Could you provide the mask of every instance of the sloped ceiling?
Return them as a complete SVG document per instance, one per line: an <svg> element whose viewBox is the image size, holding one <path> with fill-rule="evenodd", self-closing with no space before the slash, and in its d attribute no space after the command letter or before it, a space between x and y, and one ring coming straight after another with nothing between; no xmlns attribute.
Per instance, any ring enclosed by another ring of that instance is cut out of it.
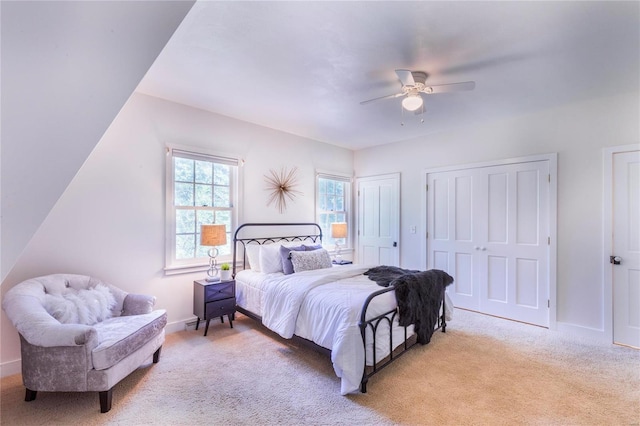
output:
<svg viewBox="0 0 640 426"><path fill-rule="evenodd" d="M2 103L1 200L1 246L0 267L3 281L33 235L93 149L193 4L193 1L106 2L102 1L1 1L0 5L2 48L1 99Z"/></svg>
<svg viewBox="0 0 640 426"><path fill-rule="evenodd" d="M222 2L198 1L137 88L141 92L320 141L355 149L419 137L444 130L591 98L639 91L639 2L308 2ZM401 112L400 99L390 99L362 106L361 101L398 92L401 86L393 70L402 68L427 72L430 84L476 81L475 91L425 96L425 113L418 116Z"/></svg>

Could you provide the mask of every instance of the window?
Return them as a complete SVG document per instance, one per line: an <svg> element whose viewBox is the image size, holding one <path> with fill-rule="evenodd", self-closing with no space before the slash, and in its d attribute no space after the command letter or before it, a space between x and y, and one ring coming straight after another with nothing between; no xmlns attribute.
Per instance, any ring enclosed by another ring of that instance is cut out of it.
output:
<svg viewBox="0 0 640 426"><path fill-rule="evenodd" d="M170 148L167 172L167 251L166 271L208 265L208 250L212 247L200 246L200 229L202 224L225 224L227 232L227 245L218 247L219 253L218 260L229 260L231 255L232 231L235 227L237 216L236 212L237 160L209 155L193 153Z"/></svg>
<svg viewBox="0 0 640 426"><path fill-rule="evenodd" d="M351 179L348 177L320 173L317 175L316 190L316 221L322 229L324 245L335 245L335 241L331 236L331 223L336 222L345 222L349 223L350 219ZM339 241L341 246L346 247L350 247L349 236L346 239Z"/></svg>

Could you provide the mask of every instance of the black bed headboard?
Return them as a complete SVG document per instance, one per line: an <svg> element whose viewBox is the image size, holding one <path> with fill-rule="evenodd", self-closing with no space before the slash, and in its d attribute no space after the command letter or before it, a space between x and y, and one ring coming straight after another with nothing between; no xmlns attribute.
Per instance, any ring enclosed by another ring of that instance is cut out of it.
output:
<svg viewBox="0 0 640 426"><path fill-rule="evenodd" d="M316 223L245 223L237 228L234 234L233 241L233 278L236 274L238 255L238 250L241 245L242 249L242 268L245 269L247 260L245 247L249 244L256 244L260 245L280 242L282 241L287 242L304 241L316 243L322 242L322 228ZM291 232L294 235L286 235ZM298 235L296 230L300 230Z"/></svg>

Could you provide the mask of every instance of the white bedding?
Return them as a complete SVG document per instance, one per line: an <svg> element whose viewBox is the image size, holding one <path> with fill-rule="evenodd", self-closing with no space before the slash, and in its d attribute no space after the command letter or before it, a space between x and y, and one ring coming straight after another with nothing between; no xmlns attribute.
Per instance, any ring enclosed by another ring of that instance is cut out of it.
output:
<svg viewBox="0 0 640 426"><path fill-rule="evenodd" d="M370 293L383 289L362 274L371 266L346 265L331 268L300 272L288 275L280 273L264 274L248 270L239 272L236 276L236 296L238 305L262 317L263 324L286 339L295 335L312 341L321 346L331 350L331 357L335 372L341 379L341 394L358 391L363 372L364 351L358 322L362 306ZM390 310L396 306L395 294L389 292L374 299L368 310L369 318ZM376 338L376 350L377 362L388 354L388 327L380 326ZM393 348L403 342L405 328L397 326L396 320L394 334ZM372 363L372 347L367 347L367 364ZM366 342L373 341L370 335ZM408 332L413 333L410 326Z"/></svg>

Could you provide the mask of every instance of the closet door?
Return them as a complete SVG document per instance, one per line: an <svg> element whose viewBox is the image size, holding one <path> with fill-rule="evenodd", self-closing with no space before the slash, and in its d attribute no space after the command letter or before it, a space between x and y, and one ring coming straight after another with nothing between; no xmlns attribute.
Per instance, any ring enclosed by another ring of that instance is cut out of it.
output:
<svg viewBox="0 0 640 426"><path fill-rule="evenodd" d="M454 277L455 283L447 290L455 306L548 327L549 317L548 301L549 283L549 189L548 182L549 168L547 160L464 169L428 174L428 186L428 267L446 270Z"/></svg>
<svg viewBox="0 0 640 426"><path fill-rule="evenodd" d="M480 293L480 302L483 312L538 325L548 326L548 319L549 217L549 206L548 161L540 161L493 167L489 168L485 177L486 205L482 205L487 222L479 224L483 231L482 236L477 245L481 262L486 273L486 290Z"/></svg>
<svg viewBox="0 0 640 426"><path fill-rule="evenodd" d="M475 224L476 218L482 211L474 201L479 198L478 189L482 174L478 169L465 169L428 175L428 226L428 268L440 269L446 271L454 277L454 283L448 288L448 292L456 307L480 311L480 299L479 295L482 277L487 273L480 270L483 266L478 257L477 242L481 237Z"/></svg>

